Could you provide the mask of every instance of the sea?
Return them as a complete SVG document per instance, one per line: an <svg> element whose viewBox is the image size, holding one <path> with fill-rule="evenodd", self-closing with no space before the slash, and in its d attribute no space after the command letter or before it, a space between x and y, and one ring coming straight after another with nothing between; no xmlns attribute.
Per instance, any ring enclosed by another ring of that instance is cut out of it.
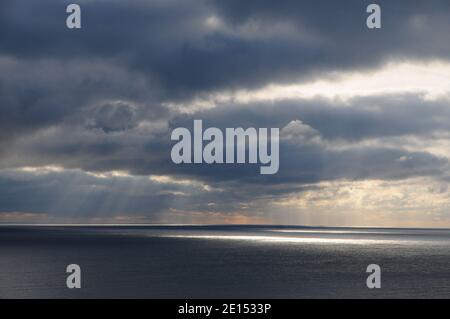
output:
<svg viewBox="0 0 450 319"><path fill-rule="evenodd" d="M289 298L450 298L450 229L350 228L304 227L257 225L170 225L1 225L0 230L0 298L186 298ZM79 264L81 288L68 289L67 284L67 265ZM367 267L373 264L380 266L380 288L369 288Z"/></svg>

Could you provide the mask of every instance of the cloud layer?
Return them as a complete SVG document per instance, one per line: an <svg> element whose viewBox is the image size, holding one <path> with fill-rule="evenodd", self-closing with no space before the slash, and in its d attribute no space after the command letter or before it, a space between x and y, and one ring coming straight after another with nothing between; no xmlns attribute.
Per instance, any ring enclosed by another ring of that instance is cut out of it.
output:
<svg viewBox="0 0 450 319"><path fill-rule="evenodd" d="M420 1L381 1L383 28L369 31L365 26L367 1L167 1L78 1L82 9L82 30L70 30L65 27L67 1L4 0L0 5L0 173L0 221L48 221L243 222L338 224L342 215L349 224L402 225L401 216L409 216L408 225L450 226L449 217L445 214L447 189L422 197L425 203L410 206L403 200L392 200L392 205L380 205L385 189L393 189L400 194L413 191L406 186L413 183L417 193L425 187L442 188L449 176L450 87L446 84L450 75L450 43L448 38L450 3L444 0ZM171 130L180 126L191 128L195 119L202 119L205 127L278 127L281 133L279 174L261 177L258 165L175 165L170 161ZM358 206L356 198L338 190L349 185L363 188L367 197L373 190L380 199L367 201L366 207ZM341 203L343 198L349 198L335 211L331 213L332 203ZM437 207L428 205L437 195L441 204ZM330 199L323 207L323 196ZM433 223L425 222L430 213Z"/></svg>

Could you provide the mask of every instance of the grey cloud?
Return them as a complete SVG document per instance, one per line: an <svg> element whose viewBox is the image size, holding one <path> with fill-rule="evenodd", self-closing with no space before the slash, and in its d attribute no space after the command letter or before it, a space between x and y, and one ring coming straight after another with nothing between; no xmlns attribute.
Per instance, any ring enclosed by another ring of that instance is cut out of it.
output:
<svg viewBox="0 0 450 319"><path fill-rule="evenodd" d="M79 1L83 10L83 30L68 30L65 26L65 7L70 1L3 0L0 4L0 166L0 211L25 211L70 214L157 213L172 209L235 211L243 204L252 205L253 200L279 197L304 190L321 181L379 179L401 179L419 176L442 176L449 169L447 160L423 151L413 151L398 147L361 145L357 143L372 139L410 136L427 137L450 130L450 115L447 99L428 101L420 95L383 95L353 99L343 106L340 102L320 99L279 101L275 103L219 104L216 108L187 114L168 108L167 102L188 101L193 97L223 89L243 89L259 87L266 84L305 80L328 71L374 68L391 59L448 59L450 55L448 36L450 3L442 0L424 1L378 1L383 7L383 29L370 32L365 26L367 1L233 1ZM194 119L202 119L205 126L226 127L285 127L294 121L302 124L285 130L281 146L280 173L270 177L259 175L259 165L174 165L170 159L170 130L178 126L191 127ZM128 179L98 179L84 172L70 171L33 176L7 170L14 167L54 165L94 172L124 170L136 176ZM218 191L210 192L176 184L165 186L147 181L147 174L157 174L206 182ZM332 148L336 142L344 148Z"/></svg>
<svg viewBox="0 0 450 319"><path fill-rule="evenodd" d="M45 212L49 218L59 218L63 220L71 218L89 219L105 217L111 219L117 216L126 216L133 217L145 216L151 220L156 220L170 210L183 211L187 212L191 211L207 213L231 213L238 209L243 200L248 201L248 196L238 196L238 192L224 191L212 189L205 190L202 185L191 182L182 182L178 180L161 182L144 177L106 176L96 176L78 170L48 171L42 170L38 172L14 170L0 170L0 190L4 196L0 198L1 212L6 213L18 212L39 214Z"/></svg>
<svg viewBox="0 0 450 319"><path fill-rule="evenodd" d="M0 134L0 142L5 143L12 138L69 121L87 121L95 127L113 131L136 126L136 119L169 118L171 111L164 107L164 102L188 96L196 92L235 87L249 87L301 77L311 73L342 68L357 68L378 63L385 57L396 55L404 57L417 54L427 58L448 57L448 41L441 41L448 20L444 13L449 3L437 0L428 2L416 1L382 3L386 31L368 33L363 24L365 2L344 1L328 3L308 1L282 1L274 7L267 1L239 3L232 1L225 3L194 1L133 1L125 4L119 1L82 1L84 29L72 32L64 27L65 5L69 2L8 0L0 3L0 39L0 124L3 128ZM328 137L346 135L346 138L380 134L377 115L353 110L347 113L328 109L328 118L312 107L303 111L301 119L320 129L322 134ZM287 21L299 29L299 34L308 33L312 39L300 40L290 33L285 37L273 37L266 39L258 35L258 28L242 37L238 27L254 21L267 28L279 22ZM116 116L93 111L118 100L141 106L138 114L132 115L128 123L115 112ZM229 28L238 30L234 33L207 28L205 20L215 15ZM414 121L416 131L430 125L418 120L426 117L418 116ZM383 127L383 132L388 127L398 130L410 125L397 122ZM421 29L435 27L432 37ZM290 110L284 111L280 103L279 112L289 115ZM417 107L416 112L425 112ZM411 38L414 33L418 38Z"/></svg>
<svg viewBox="0 0 450 319"><path fill-rule="evenodd" d="M410 135L425 137L450 128L450 115L445 101L427 102L427 108L420 96L408 95L404 96L384 96L355 99L344 107L329 101L292 100L275 104L235 105L224 105L189 115L172 117L168 125L155 128L141 127L112 131L94 130L78 125L62 125L21 140L15 144L10 153L3 158L3 167L55 165L92 171L124 170L136 175L157 174L180 176L201 180L214 184L239 182L243 184L301 184L340 179L360 180L373 178L390 179L400 179L418 176L438 176L448 168L447 160L425 152L407 150L399 146L395 149L391 146L366 145L358 143L369 139ZM178 126L192 128L194 119L203 119L204 127L276 127L283 128L280 149L280 170L278 174L268 177L259 175L259 165L176 165L171 162L170 151L173 143L170 139L170 130ZM407 162L398 160L407 157ZM341 149L333 147L336 143Z"/></svg>
<svg viewBox="0 0 450 319"><path fill-rule="evenodd" d="M97 128L104 130L105 132L122 131L132 128L136 126L138 122L137 115L137 111L134 106L123 102L119 102L115 103L109 103L101 105L95 112L94 118L87 122L88 127Z"/></svg>
<svg viewBox="0 0 450 319"><path fill-rule="evenodd" d="M140 75L106 62L96 61L68 62L64 63L50 60L24 61L13 58L0 57L0 123L2 130L0 137L0 143L10 139L61 124L85 122L90 117L98 117L96 123L102 125L118 125L117 121L120 116L117 112L125 108L116 105L118 101L144 106L139 109L140 114L133 114L130 119L132 123L138 116L152 119L166 117L169 112L158 103L158 87ZM107 103L114 104L116 111L108 115L99 111Z"/></svg>
<svg viewBox="0 0 450 319"><path fill-rule="evenodd" d="M400 58L447 59L450 51L446 33L450 26L447 13L450 9L448 1L379 1L383 9L383 29L369 32L365 25L367 1L297 1L287 0L274 2L268 1L212 1L127 1L82 1L84 28L75 32L65 29L64 22L66 1L58 2L47 0L36 2L24 0L8 0L1 3L0 52L28 59L47 58L68 60L75 59L107 59L142 73L159 84L164 89L165 99L174 99L204 91L227 88L255 87L274 82L288 81L314 75L323 71L368 68L378 65L387 59ZM257 33L272 34L265 29L278 23L291 23L294 29L288 36L266 38ZM239 27L249 23L263 25L262 30L254 29L254 37L239 33ZM207 27L207 19L213 17L220 19L232 32Z"/></svg>
<svg viewBox="0 0 450 319"><path fill-rule="evenodd" d="M283 128L292 121L299 120L304 124L317 131L324 138L331 141L335 140L358 141L373 138L411 135L424 136L430 136L437 132L450 131L450 117L449 102L447 97L433 101L427 100L420 94L395 94L375 95L367 97L355 97L348 101L321 99L295 99L264 103L252 103L243 105L227 103L210 110L200 111L188 116L175 116L170 122L172 127L192 125L193 119L203 119L206 125L224 128L230 125L237 126L277 127Z"/></svg>

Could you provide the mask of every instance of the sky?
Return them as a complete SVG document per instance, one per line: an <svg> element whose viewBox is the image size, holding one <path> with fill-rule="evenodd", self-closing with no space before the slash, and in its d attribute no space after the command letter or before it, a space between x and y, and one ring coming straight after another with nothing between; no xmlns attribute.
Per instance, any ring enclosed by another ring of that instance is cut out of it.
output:
<svg viewBox="0 0 450 319"><path fill-rule="evenodd" d="M1 0L0 10L0 223L94 223L265 224L403 227L450 227L450 23L450 2L446 0L373 1L355 0L326 1L322 0L207 0L89 0L67 1L45 0ZM259 175L259 165L225 164L174 164L170 159L172 130L178 127L192 127L194 119L202 119L204 127L280 128L280 168L276 175ZM382 7L382 29L371 30L366 27L366 6L374 1ZM82 29L66 28L66 6L74 1L82 9Z"/></svg>

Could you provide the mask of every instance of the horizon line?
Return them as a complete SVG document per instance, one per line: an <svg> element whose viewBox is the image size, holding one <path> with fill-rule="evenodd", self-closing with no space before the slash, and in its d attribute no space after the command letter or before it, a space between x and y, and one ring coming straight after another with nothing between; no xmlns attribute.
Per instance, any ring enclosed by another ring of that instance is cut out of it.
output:
<svg viewBox="0 0 450 319"><path fill-rule="evenodd" d="M353 226L343 226L303 225L297 224L293 225L285 224L194 224L172 223L106 223L100 223L102 224L94 223L0 223L0 227L8 226L19 227L37 226L38 227L146 227L157 226L170 227L189 226L200 227L223 226L243 226L288 227L320 228L345 228L374 229L401 229L434 230L450 230L450 228L442 227L412 227L390 226L369 226L365 225Z"/></svg>

